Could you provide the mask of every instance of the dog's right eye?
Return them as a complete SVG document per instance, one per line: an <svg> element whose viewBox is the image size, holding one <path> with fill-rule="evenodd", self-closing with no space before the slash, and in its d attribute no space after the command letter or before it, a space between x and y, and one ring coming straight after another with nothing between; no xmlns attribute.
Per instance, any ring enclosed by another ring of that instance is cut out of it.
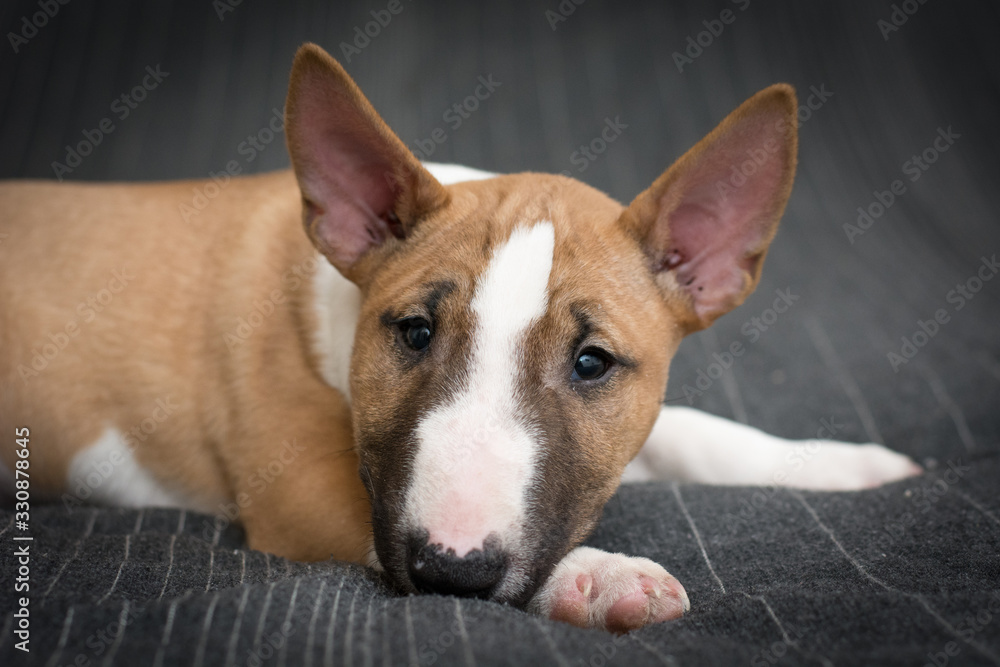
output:
<svg viewBox="0 0 1000 667"><path fill-rule="evenodd" d="M589 381L599 379L605 375L611 366L612 363L605 352L596 348L587 348L580 354L575 363L571 379L575 381Z"/></svg>
<svg viewBox="0 0 1000 667"><path fill-rule="evenodd" d="M431 339L432 333L430 325L427 321L421 318L409 318L400 322L399 325L403 340L407 346L414 350L419 352L425 350L429 345Z"/></svg>

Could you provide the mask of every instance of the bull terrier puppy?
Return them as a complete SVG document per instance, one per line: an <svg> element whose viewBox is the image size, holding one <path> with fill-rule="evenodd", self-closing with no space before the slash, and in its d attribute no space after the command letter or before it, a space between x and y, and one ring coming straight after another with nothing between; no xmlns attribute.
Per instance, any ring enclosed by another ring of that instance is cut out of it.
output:
<svg viewBox="0 0 1000 667"><path fill-rule="evenodd" d="M646 446L630 476L723 484L768 484L792 443L690 409L662 407L670 360L682 339L740 304L755 287L793 184L797 150L795 91L776 84L748 99L626 206L569 177L537 173L497 175L457 166L422 164L386 125L342 67L318 46L304 45L295 56L286 108L286 132L293 170L225 181L193 226L182 223L179 207L207 182L140 184L60 184L9 181L0 189L0 372L0 434L30 427L31 488L57 497L78 487L92 470L112 470L89 490L94 501L127 506L174 505L209 512L236 503L250 547L298 560L343 559L377 566L402 591L478 596L583 626L622 631L678 617L690 606L684 588L659 563L579 546L593 528L631 460ZM915 463L882 447L830 443L787 484L804 488L857 489L919 473ZM726 186L732 167L753 158L756 167L740 187ZM14 447L0 449L7 477L16 469Z"/></svg>

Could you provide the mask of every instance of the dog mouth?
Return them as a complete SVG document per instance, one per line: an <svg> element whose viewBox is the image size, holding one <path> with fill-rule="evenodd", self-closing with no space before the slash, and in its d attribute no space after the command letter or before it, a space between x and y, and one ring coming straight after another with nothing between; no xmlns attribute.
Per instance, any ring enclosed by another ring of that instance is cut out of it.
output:
<svg viewBox="0 0 1000 667"><path fill-rule="evenodd" d="M510 560L509 555L500 548L496 539L487 540L481 549L474 549L459 557L453 549L444 549L441 545L428 543L425 531L412 536L407 545L407 575L414 588L422 592L485 599L494 599L507 573Z"/></svg>
<svg viewBox="0 0 1000 667"><path fill-rule="evenodd" d="M556 516L556 512L543 512L537 506L520 520L473 540L461 540L449 546L440 543L440 537L433 537L406 502L406 493L383 479L379 472L363 464L361 476L369 495L374 553L388 583L401 594L435 594L482 599L524 609L558 563L572 547L578 532L573 530L576 517Z"/></svg>
<svg viewBox="0 0 1000 667"><path fill-rule="evenodd" d="M428 543L427 531L390 531L397 534L387 540L386 533L379 530L377 521L372 523L375 530L375 548L378 559L390 584L402 594L434 594L483 599L524 609L555 564L541 565L546 559L533 558L523 547L516 549L505 545L498 535L492 534L485 540L481 548L459 555L452 549L445 549L439 544Z"/></svg>

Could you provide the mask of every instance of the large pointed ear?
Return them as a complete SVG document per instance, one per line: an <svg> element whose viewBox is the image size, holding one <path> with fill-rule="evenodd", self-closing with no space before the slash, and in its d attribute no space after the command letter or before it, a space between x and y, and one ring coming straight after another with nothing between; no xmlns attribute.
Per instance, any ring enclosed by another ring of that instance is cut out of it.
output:
<svg viewBox="0 0 1000 667"><path fill-rule="evenodd" d="M664 296L678 307L687 333L709 326L716 318L742 303L757 285L766 251L774 235L791 191L797 156L797 103L793 87L778 83L752 96L675 163L629 205L619 223L640 241Z"/></svg>
<svg viewBox="0 0 1000 667"><path fill-rule="evenodd" d="M297 52L292 69L286 108L286 137L293 166L303 198L303 222L312 242L345 276L357 282L361 279L359 261L368 251L393 237L404 238L421 219L448 202L448 192L420 163L379 116L354 82L337 61L315 44L305 44Z"/></svg>

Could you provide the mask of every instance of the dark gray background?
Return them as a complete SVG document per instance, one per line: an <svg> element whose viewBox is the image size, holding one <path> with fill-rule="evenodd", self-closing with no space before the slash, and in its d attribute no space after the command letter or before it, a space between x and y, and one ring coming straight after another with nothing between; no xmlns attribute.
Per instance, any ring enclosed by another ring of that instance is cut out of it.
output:
<svg viewBox="0 0 1000 667"><path fill-rule="evenodd" d="M945 439L959 447L995 445L1000 428L995 412L1000 366L996 349L999 288L992 281L959 313L945 299L950 289L974 275L982 257L1000 250L997 204L998 160L998 9L988 3L930 2L885 41L876 21L890 17L890 4L773 2L731 3L583 3L553 31L544 12L559 8L553 3L429 3L401 0L404 9L346 67L396 132L410 147L441 126L449 136L431 157L497 171L570 171L626 203L747 96L776 80L794 83L805 101L812 85L834 93L801 127L801 160L795 191L757 295L709 332L687 342L674 369L670 394L677 397L718 350L749 339L740 332L743 323L769 306L780 287L802 298L737 361L729 381L718 382L694 404L788 436L809 437L825 415L850 420L848 437L883 440L917 456L938 455ZM71 2L15 55L7 43L0 64L0 176L53 178L52 165L106 116L117 128L69 177L100 180L205 177L235 158L248 172L284 168L289 164L282 142L274 141L250 163L238 146L264 127L283 102L291 56L302 41L315 40L336 56L381 3L242 3L219 19L212 2ZM868 231L850 244L842 226L901 174L901 164L930 145L939 128L952 127L961 137ZM877 420L865 430L805 324L813 320L826 333ZM886 357L941 307L954 317L918 356L895 374ZM670 56L728 7L737 18L681 75ZM491 74L503 85L454 131L441 114L474 91L478 76ZM111 102L141 81L149 64L170 74L124 121L110 111ZM582 174L570 159L574 151L598 136L607 116L629 126ZM6 35L35 4L5 3L0 21ZM952 405L961 406L969 432L965 444L956 439Z"/></svg>
<svg viewBox="0 0 1000 667"><path fill-rule="evenodd" d="M735 340L748 350L692 404L784 436L807 439L832 418L842 440L880 441L942 471L957 460L973 468L924 513L915 511L915 499L929 499L935 476L861 495L805 495L815 518L793 494L779 493L740 527L726 523L753 492L677 487L693 499L688 522L667 484L626 490L611 505L593 543L656 558L688 585L695 611L682 622L642 632L614 657L630 664L719 660L748 663L775 640L777 618L803 631L785 661L918 663L956 637L963 614L980 610L1000 588L1000 475L995 456L1000 449L1000 280L990 281L959 311L946 295L1000 250L998 136L1000 8L993 3L929 0L886 40L877 25L894 11L890 2L749 2L670 2L616 3L587 0L553 30L546 17L560 2L441 3L401 0L404 9L345 66L396 132L410 147L441 126L449 136L431 158L499 171L569 171L626 203L747 96L777 80L795 84L804 103L815 86L834 94L803 123L797 185L757 293L740 309L684 343L674 364L668 395L686 405L683 391ZM108 115L116 127L70 177L91 180L141 180L207 176L235 158L249 172L287 167L288 157L277 139L249 164L238 146L267 123L283 101L292 54L302 41L316 41L333 53L388 3L243 2L219 18L210 0L137 3L71 1L15 54L6 35L39 9L35 2L5 2L0 11L0 177L53 178L52 164ZM103 511L89 533L86 515L51 509L48 579L83 568L74 546L93 550L86 567L97 594L65 574L38 615L45 644L55 645L70 604L93 620L117 617L127 596L118 590L96 605L116 572L136 515ZM472 643L438 656L446 664L540 661L585 664L602 638L479 603L462 603ZM440 636L459 607L450 599L400 600L371 592L364 631L342 654L364 664L406 662L404 603L424 608L413 638ZM131 599L157 597L176 513L160 527L135 529L150 545L143 578L136 574ZM853 245L842 228L898 177L908 189ZM671 56L728 7L737 18L680 74ZM158 602L145 618L147 633L129 630L116 656L123 665L158 641L169 604ZM951 317L909 363L894 371L886 357L941 308ZM170 74L125 120L114 118L109 105L157 65ZM953 661L1000 664L1000 619L978 632ZM502 84L459 129L450 129L441 114L473 92L482 74ZM585 171L577 173L571 155L598 135L606 118L620 118L628 127ZM901 166L949 127L961 137L914 183ZM771 306L778 288L800 297L755 343L741 329ZM182 637L200 636L212 596L203 592L179 601ZM205 579L203 558L215 551L180 531L194 579ZM214 609L240 605L241 588L217 575L203 588L221 592ZM233 631L232 609L208 623L207 655ZM918 521L887 543L882 535L909 511ZM192 660L195 638L172 648L177 665ZM350 569L341 581L367 592L368 576ZM294 655L323 654L300 632ZM276 584L290 610L295 575ZM70 623L67 645L83 644L88 632ZM247 608L257 610L268 586L256 583ZM333 609L330 583L315 609ZM315 594L322 576L314 570L305 587ZM279 575L249 568L257 583ZM705 556L690 527L700 525ZM179 599L186 586L166 587Z"/></svg>

